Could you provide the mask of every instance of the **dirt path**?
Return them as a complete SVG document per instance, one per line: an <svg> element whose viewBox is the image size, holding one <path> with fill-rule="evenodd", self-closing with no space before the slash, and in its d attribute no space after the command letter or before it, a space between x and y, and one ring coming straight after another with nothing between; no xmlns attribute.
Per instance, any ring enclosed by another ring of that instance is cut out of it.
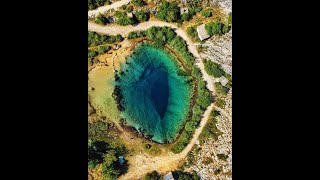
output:
<svg viewBox="0 0 320 180"><path fill-rule="evenodd" d="M174 154L170 152L161 155L156 157L151 157L145 154L140 154L131 158L129 161L134 162L134 164L130 164L128 173L125 174L118 179L128 179L128 180L141 178L145 174L151 172L155 170L161 173L165 173L177 169L179 165L185 157L191 150L198 138L206 124L209 118L210 113L214 105L213 106L213 102L207 109L204 114L201 120L199 128L195 132L190 142L187 146L182 152L178 154ZM196 64L200 69L203 75L203 79L207 82L207 86L210 91L214 94L214 79L208 75L204 69L204 65L194 43L192 42L184 31L175 25L166 22L158 21L150 21L138 24L137 26L124 26L114 25L101 26L89 21L88 24L88 31L94 31L99 33L113 35L120 34L125 37L126 37L129 32L139 30L145 30L153 26L168 26L174 29L177 35L181 36L186 42L188 46L189 51L196 57Z"/></svg>
<svg viewBox="0 0 320 180"><path fill-rule="evenodd" d="M109 10L112 9L120 7L123 5L129 4L128 3L132 0L122 0L111 4L112 5L107 5L99 7L98 8L94 10L88 11L88 17L93 17L99 14L100 13L104 13Z"/></svg>

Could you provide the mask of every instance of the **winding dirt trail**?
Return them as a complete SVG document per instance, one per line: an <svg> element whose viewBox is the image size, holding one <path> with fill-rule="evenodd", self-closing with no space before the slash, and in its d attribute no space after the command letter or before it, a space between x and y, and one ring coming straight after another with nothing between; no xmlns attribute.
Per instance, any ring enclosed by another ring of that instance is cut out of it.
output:
<svg viewBox="0 0 320 180"><path fill-rule="evenodd" d="M131 159L134 164L130 164L128 173L123 175L118 179L126 180L139 179L145 174L151 172L155 170L161 173L165 173L169 171L176 170L182 161L191 150L198 138L206 124L209 118L210 112L214 106L213 102L205 111L201 120L200 125L196 130L190 142L187 146L182 152L178 154L174 154L170 152L166 153L160 155L155 157L151 157L145 154L141 154L137 155ZM204 81L207 81L207 86L210 91L214 94L214 79L206 73L204 69L204 65L194 43L192 42L184 31L175 25L166 22L158 21L149 21L139 24L135 26L125 26L113 25L101 26L89 21L88 24L88 31L94 31L99 33L113 35L120 34L125 37L126 37L129 32L139 30L145 30L153 26L168 26L174 29L177 34L183 38L186 42L188 46L189 51L196 57L196 64L200 69L202 73Z"/></svg>
<svg viewBox="0 0 320 180"><path fill-rule="evenodd" d="M112 5L107 5L99 7L98 8L94 10L88 11L88 17L93 17L99 14L100 13L104 13L109 10L112 9L120 7L123 5L129 4L128 3L132 0L120 0L122 1L118 1L111 4Z"/></svg>

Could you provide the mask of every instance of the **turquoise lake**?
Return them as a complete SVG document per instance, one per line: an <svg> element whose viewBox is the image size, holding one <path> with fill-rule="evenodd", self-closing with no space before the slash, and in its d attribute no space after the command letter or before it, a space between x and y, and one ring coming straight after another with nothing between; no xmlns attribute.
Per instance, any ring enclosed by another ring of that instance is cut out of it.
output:
<svg viewBox="0 0 320 180"><path fill-rule="evenodd" d="M174 59L164 51L146 44L143 44L138 46L128 58L126 64L122 64L120 75L118 82L122 92L122 104L124 108L122 115L126 120L128 124L134 127L140 132L151 137L151 139L159 143L172 142L184 123L188 114L191 89L190 85L186 83L186 78L177 74L178 69Z"/></svg>

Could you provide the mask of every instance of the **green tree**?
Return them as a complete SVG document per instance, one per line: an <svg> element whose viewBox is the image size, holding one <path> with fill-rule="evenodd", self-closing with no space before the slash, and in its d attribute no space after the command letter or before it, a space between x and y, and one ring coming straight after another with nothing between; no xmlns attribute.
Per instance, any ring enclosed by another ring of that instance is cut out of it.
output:
<svg viewBox="0 0 320 180"><path fill-rule="evenodd" d="M211 17L212 15L212 10L210 9L206 9L201 11L201 15L205 17Z"/></svg>
<svg viewBox="0 0 320 180"><path fill-rule="evenodd" d="M158 11L156 16L161 20L169 22L177 22L180 18L180 9L176 2L174 2L170 3L166 1L162 1L159 6Z"/></svg>
<svg viewBox="0 0 320 180"><path fill-rule="evenodd" d="M209 22L209 23L205 25L205 28L208 33L208 34L213 35L221 35L229 31L229 29L224 29L223 31L224 26L227 26L223 24L223 23L217 21L215 22ZM229 27L225 27L227 28Z"/></svg>
<svg viewBox="0 0 320 180"><path fill-rule="evenodd" d="M131 18L128 16L127 15L125 12L121 12L117 11L116 13L115 11L115 16L117 20L116 21L119 25L123 26L127 25L134 24L134 22L133 18Z"/></svg>
<svg viewBox="0 0 320 180"><path fill-rule="evenodd" d="M148 21L150 16L149 17L149 13L146 12L141 10L142 11L137 11L135 14L136 19L140 22Z"/></svg>
<svg viewBox="0 0 320 180"><path fill-rule="evenodd" d="M98 52L99 54L103 54L106 53L109 49L110 51L110 46L101 46L98 48Z"/></svg>
<svg viewBox="0 0 320 180"><path fill-rule="evenodd" d="M192 18L191 14L187 13L184 13L181 15L181 19L184 21L188 21Z"/></svg>
<svg viewBox="0 0 320 180"><path fill-rule="evenodd" d="M205 69L208 74L213 76L217 78L220 77L225 74L225 73L221 67L222 66L218 64L209 60L204 59L203 61L205 68Z"/></svg>
<svg viewBox="0 0 320 180"><path fill-rule="evenodd" d="M137 6L143 6L147 4L142 0L133 0L130 2Z"/></svg>

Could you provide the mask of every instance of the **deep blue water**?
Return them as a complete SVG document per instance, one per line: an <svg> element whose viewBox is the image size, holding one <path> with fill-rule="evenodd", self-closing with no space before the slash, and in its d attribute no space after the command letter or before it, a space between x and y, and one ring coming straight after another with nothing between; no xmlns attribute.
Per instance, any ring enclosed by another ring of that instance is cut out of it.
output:
<svg viewBox="0 0 320 180"><path fill-rule="evenodd" d="M183 123L186 118L188 112L190 97L190 88L186 81L185 77L178 76L177 71L177 67L172 57L162 50L153 47L145 44L138 46L127 60L127 64L123 64L121 68L121 73L118 83L122 91L123 97L123 102L124 110L122 114L127 121L129 125L134 126L138 131L142 131L145 135L150 135L154 141L161 143L168 141L172 141L180 130Z"/></svg>

